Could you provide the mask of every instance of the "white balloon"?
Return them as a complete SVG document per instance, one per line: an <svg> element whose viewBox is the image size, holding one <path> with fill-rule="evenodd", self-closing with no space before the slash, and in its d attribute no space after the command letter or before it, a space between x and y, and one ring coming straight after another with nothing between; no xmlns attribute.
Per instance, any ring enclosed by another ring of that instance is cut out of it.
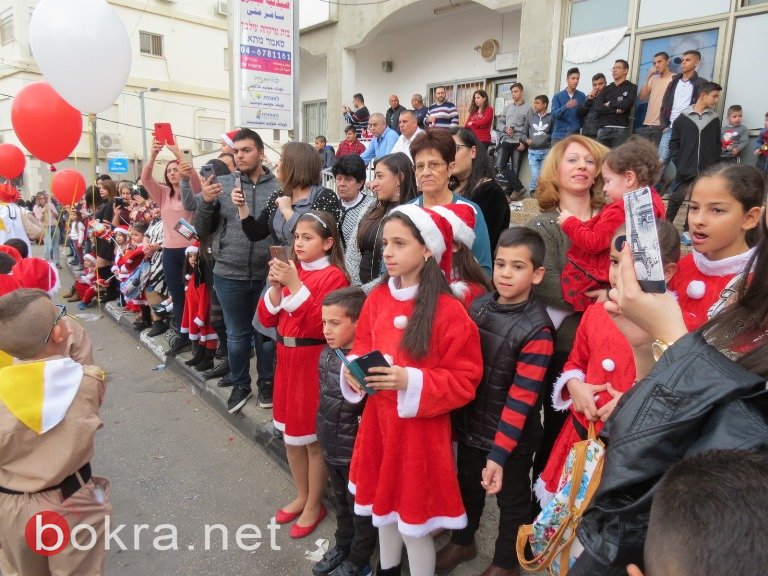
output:
<svg viewBox="0 0 768 576"><path fill-rule="evenodd" d="M41 0L35 8L30 25L30 39L34 57L44 77L69 104L82 112L99 113L109 108L116 100L125 86L131 67L131 48L129 36L122 21L105 0Z"/></svg>

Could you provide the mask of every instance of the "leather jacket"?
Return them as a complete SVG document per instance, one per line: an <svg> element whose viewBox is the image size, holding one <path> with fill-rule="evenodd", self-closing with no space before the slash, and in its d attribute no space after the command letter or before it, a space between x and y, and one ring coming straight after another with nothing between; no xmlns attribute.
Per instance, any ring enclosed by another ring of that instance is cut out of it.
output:
<svg viewBox="0 0 768 576"><path fill-rule="evenodd" d="M628 563L643 564L643 550L653 495L659 480L672 465L691 455L714 449L768 450L768 396L764 379L748 371L707 343L699 332L684 336L664 353L650 374L624 395L601 434L607 445L605 464L600 485L576 533L585 550L568 574L603 576L625 575Z"/></svg>

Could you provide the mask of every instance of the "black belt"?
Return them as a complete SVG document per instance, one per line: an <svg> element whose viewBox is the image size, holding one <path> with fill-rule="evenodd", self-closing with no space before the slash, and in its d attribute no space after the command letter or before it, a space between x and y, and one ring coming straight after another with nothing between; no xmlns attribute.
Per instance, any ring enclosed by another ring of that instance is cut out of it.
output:
<svg viewBox="0 0 768 576"><path fill-rule="evenodd" d="M588 429L577 419L575 415L572 414L571 418L575 429L576 429L577 433L581 440L586 440L588 437Z"/></svg>
<svg viewBox="0 0 768 576"><path fill-rule="evenodd" d="M287 347L303 347L310 346L323 345L327 342L323 339L307 338L303 338L287 337L277 334L277 342Z"/></svg>
<svg viewBox="0 0 768 576"><path fill-rule="evenodd" d="M60 489L62 494L62 499L66 500L76 492L92 478L92 471L90 463L87 463L75 473L68 476L59 484L33 493L40 493ZM8 489L0 486L0 493L15 495L28 494L26 493ZM79 473L80 478L77 477ZM82 483L80 479L82 477Z"/></svg>

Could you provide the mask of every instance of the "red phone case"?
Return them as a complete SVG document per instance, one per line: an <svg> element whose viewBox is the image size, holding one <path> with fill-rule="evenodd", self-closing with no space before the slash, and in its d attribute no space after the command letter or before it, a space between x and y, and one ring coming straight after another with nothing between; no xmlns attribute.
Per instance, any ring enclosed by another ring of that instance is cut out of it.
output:
<svg viewBox="0 0 768 576"><path fill-rule="evenodd" d="M175 140L173 134L172 128L170 123L155 123L154 135L155 139L163 144L168 144L175 145Z"/></svg>

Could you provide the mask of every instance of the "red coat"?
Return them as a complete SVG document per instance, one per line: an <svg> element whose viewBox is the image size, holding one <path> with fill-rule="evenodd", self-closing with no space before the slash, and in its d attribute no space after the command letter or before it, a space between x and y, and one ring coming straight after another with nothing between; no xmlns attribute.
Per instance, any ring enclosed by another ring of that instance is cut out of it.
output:
<svg viewBox="0 0 768 576"><path fill-rule="evenodd" d="M298 274L303 286L293 297L285 287L279 307L270 305L268 291L258 304L257 312L260 322L266 327L277 327L278 334L283 337L310 338L322 341L316 346L288 347L278 342L276 348L276 365L273 395L273 416L275 428L282 431L285 443L289 445L305 445L317 441L316 420L319 403L319 357L325 343L322 327L321 306L326 294L350 284L340 268L330 265L326 257L308 264L299 263Z"/></svg>
<svg viewBox="0 0 768 576"><path fill-rule="evenodd" d="M483 364L478 330L459 301L448 295L440 295L434 317L428 356L415 361L400 346L405 327L414 310L416 289L396 289L391 279L389 284L379 286L368 296L358 321L352 356L359 356L374 350L382 352L393 364L407 368L409 375L408 389L399 391L380 391L368 397L359 428L350 469L350 490L355 496L355 513L372 516L373 525L382 526L397 522L399 532L411 536L423 536L438 528L459 529L466 526L467 520L459 489L451 444L451 423L449 413L471 401L482 376ZM349 401L360 401L342 376L342 392Z"/></svg>
<svg viewBox="0 0 768 576"><path fill-rule="evenodd" d="M210 323L210 292L205 282L195 283L195 274L187 276L188 281L185 293L185 299L181 325L181 332L189 335L190 340L196 340L210 348L216 348L218 336Z"/></svg>
<svg viewBox="0 0 768 576"><path fill-rule="evenodd" d="M468 117L466 122L465 127L471 129L479 141L484 143L487 145L491 143L491 129L494 117L494 108L488 105L483 112L478 112Z"/></svg>
<svg viewBox="0 0 768 576"><path fill-rule="evenodd" d="M566 421L554 445L545 468L536 484L536 493L540 500L546 500L554 494L569 452L573 444L581 439L572 419L574 416L584 428L588 428L589 422L585 415L574 411L566 384L571 378L577 378L587 383L597 385L610 383L615 390L623 393L630 389L637 377L632 350L625 337L616 326L601 302L587 307L578 326L573 346L561 374L555 382L552 400L554 408L562 411L570 410L570 417ZM596 406L600 408L612 400L612 396L605 391L597 393ZM602 429L603 422L594 422L596 433Z"/></svg>

